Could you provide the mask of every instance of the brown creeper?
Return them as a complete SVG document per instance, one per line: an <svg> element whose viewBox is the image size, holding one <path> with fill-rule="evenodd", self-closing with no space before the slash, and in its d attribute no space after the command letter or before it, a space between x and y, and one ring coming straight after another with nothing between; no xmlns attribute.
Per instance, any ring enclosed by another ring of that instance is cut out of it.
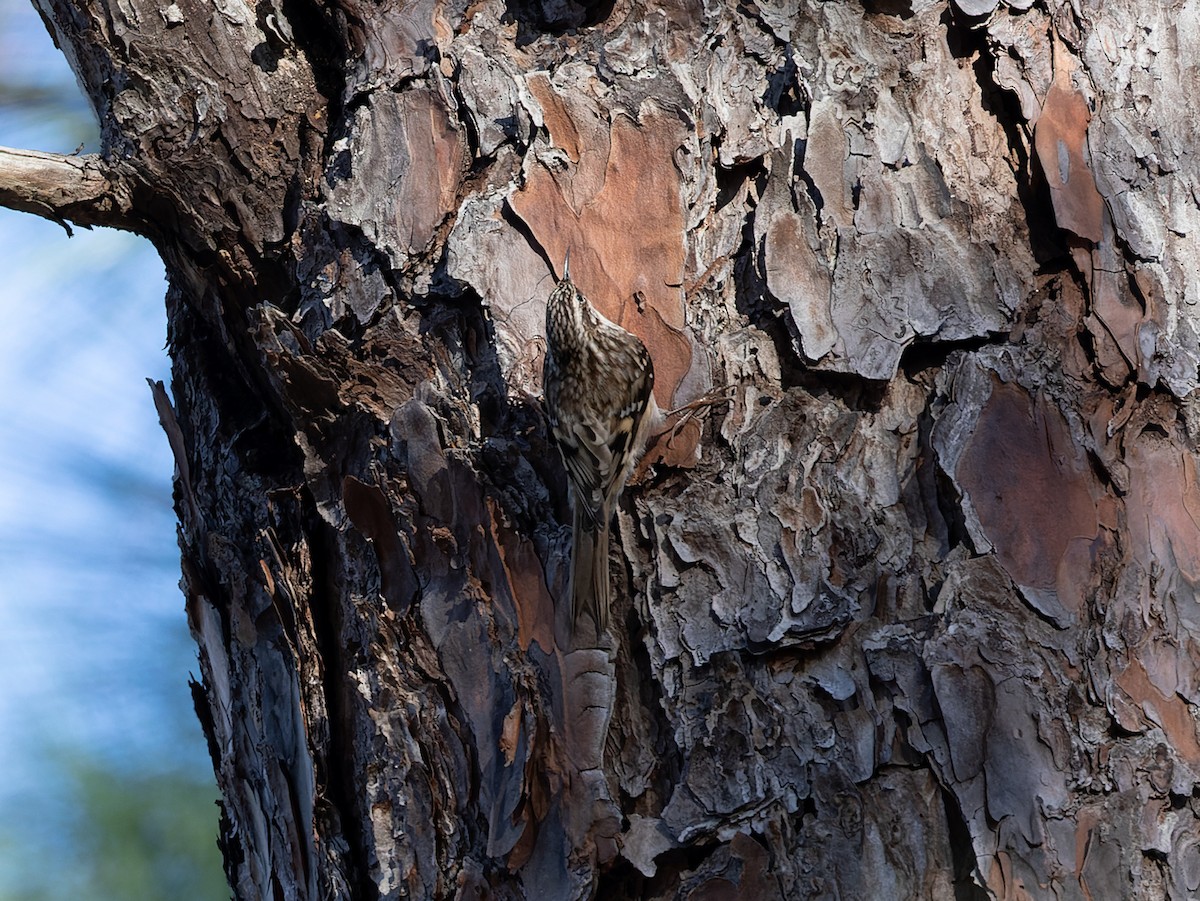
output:
<svg viewBox="0 0 1200 901"><path fill-rule="evenodd" d="M641 340L600 315L569 279L569 255L562 278L548 298L546 313L547 347L543 372L545 404L550 427L570 478L573 514L573 540L570 590L573 634L578 634L581 620L586 616L594 622L597 640L607 631L610 605L608 554L611 516L618 497L637 462L658 412L652 393L654 377L652 361Z"/></svg>

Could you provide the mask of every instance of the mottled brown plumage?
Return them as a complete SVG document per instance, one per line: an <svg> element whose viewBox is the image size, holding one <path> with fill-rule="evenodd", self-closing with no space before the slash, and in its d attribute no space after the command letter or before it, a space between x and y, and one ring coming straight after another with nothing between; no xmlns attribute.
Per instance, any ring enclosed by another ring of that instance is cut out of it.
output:
<svg viewBox="0 0 1200 901"><path fill-rule="evenodd" d="M573 627L576 635L584 617L592 619L599 639L608 628L610 602L608 559L610 520L615 503L642 451L657 409L652 396L654 378L652 360L640 339L599 315L570 279L564 265L564 275L548 299L546 315L547 349L543 371L546 412L572 486L573 528L571 587Z"/></svg>

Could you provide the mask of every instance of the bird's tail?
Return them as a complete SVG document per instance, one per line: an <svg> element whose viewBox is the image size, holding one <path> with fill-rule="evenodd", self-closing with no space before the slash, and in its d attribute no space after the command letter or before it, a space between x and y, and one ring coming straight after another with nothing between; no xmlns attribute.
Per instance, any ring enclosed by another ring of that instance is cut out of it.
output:
<svg viewBox="0 0 1200 901"><path fill-rule="evenodd" d="M608 628L610 603L609 559L609 517L603 514L598 522L591 518L580 502L574 505L571 587L573 636L579 637L584 619L590 619L594 625L597 642L601 640Z"/></svg>

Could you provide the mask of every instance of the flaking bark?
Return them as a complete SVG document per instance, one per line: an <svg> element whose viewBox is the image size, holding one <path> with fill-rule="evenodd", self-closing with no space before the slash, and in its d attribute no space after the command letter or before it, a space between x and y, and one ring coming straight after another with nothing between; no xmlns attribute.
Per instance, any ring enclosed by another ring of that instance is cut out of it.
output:
<svg viewBox="0 0 1200 901"><path fill-rule="evenodd" d="M1200 567L1198 341L1197 26L1193 9L1174 2L1075 5L1059 2L505 3L170 3L39 0L44 17L98 111L105 144L100 158L39 160L38 178L0 176L0 202L47 216L132 227L153 237L167 264L172 386L154 397L175 454L184 589L203 676L195 691L225 802L221 844L237 898L1193 898L1200 889L1196 632ZM568 648L566 483L537 401L544 300L567 248L574 277L604 315L640 335L655 359L657 402L666 410L727 384L732 400L660 437L626 494L613 529L614 652Z"/></svg>

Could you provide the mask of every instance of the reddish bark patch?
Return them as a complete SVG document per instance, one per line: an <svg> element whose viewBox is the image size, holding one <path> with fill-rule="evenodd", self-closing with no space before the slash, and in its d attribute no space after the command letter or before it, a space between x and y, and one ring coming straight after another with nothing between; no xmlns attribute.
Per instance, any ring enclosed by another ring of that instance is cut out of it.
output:
<svg viewBox="0 0 1200 901"><path fill-rule="evenodd" d="M1194 768L1200 767L1200 744L1196 736L1195 719L1187 702L1175 694L1165 695L1153 684L1151 675L1140 660L1134 659L1116 678L1116 684L1143 713L1144 717L1161 728L1173 750L1180 755Z"/></svg>
<svg viewBox="0 0 1200 901"><path fill-rule="evenodd" d="M370 540L377 557L380 575L380 591L392 610L401 615L407 612L419 592L419 584L413 568L411 556L403 539L386 495L378 486L367 484L351 476L346 476L342 484L344 505L351 523Z"/></svg>
<svg viewBox="0 0 1200 901"><path fill-rule="evenodd" d="M360 110L354 127L356 143L350 176L336 181L329 193L328 209L335 219L361 227L370 239L379 241L391 253L395 267L400 269L408 258L428 248L438 227L455 208L465 160L464 144L442 96L433 90L412 89L399 94L383 93L374 95L371 105ZM389 191L379 192L379 184L389 185Z"/></svg>
<svg viewBox="0 0 1200 901"><path fill-rule="evenodd" d="M1035 150L1051 191L1051 197L1058 225L1093 243L1099 243L1102 238L1103 202L1084 154L1091 115L1085 98L1071 87L1067 78L1058 78L1049 90L1035 129Z"/></svg>
<svg viewBox="0 0 1200 901"><path fill-rule="evenodd" d="M397 183L394 208L396 233L407 240L411 252L422 250L440 222L455 209L464 157L462 142L443 99L432 91L410 91L400 95L400 120L406 127L404 138L411 170Z"/></svg>
<svg viewBox="0 0 1200 901"><path fill-rule="evenodd" d="M1146 571L1177 568L1181 577L1194 584L1200 581L1200 487L1197 483L1197 469L1194 457L1167 440L1154 440L1146 433L1134 442L1128 442L1126 458L1130 474L1130 482L1126 505L1133 554Z"/></svg>
<svg viewBox="0 0 1200 901"><path fill-rule="evenodd" d="M555 652L554 629L554 602L547 587L543 568L533 544L500 523L495 503L489 499L488 506L490 531L499 553L517 617L518 641L522 650L527 652L532 641L537 641L545 653L551 654Z"/></svg>
<svg viewBox="0 0 1200 901"><path fill-rule="evenodd" d="M957 466L957 479L969 498L1001 564L1017 584L1044 591L1058 591L1059 585L1077 585L1089 579L1090 556L1071 547L1078 539L1090 544L1098 534L1095 480L1062 415L1043 400L1035 401L1016 385L997 384L980 414L974 432ZM1077 592L1059 592L1060 601L1077 611L1081 599Z"/></svg>
<svg viewBox="0 0 1200 901"><path fill-rule="evenodd" d="M530 78L529 89L539 101L553 144L562 150L569 163L556 167L543 160L530 169L524 188L510 199L512 206L557 267L570 250L572 279L602 314L643 339L654 360L656 375L655 393L661 407L668 408L692 362L692 340L684 330L684 218L675 153L687 136L681 120L650 105L643 108L636 121L619 113L605 123L589 100L559 96L546 77Z"/></svg>

